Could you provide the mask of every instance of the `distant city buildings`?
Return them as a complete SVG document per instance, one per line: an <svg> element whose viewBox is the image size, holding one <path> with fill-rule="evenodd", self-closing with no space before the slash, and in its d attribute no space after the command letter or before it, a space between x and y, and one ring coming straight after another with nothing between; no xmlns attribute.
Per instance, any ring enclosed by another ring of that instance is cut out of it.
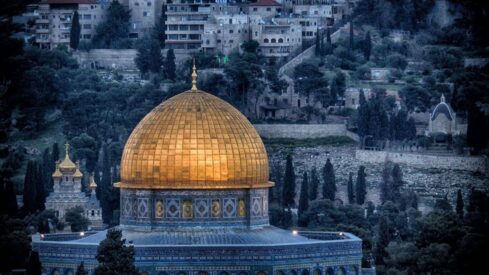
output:
<svg viewBox="0 0 489 275"><path fill-rule="evenodd" d="M81 30L80 36L80 40L91 40L95 34L96 26L103 20L104 14L104 10L97 0L42 0L37 6L37 10L32 11L39 15L34 24L35 32L35 42L41 49L53 49L59 46L65 46L69 48L70 40L70 33L74 11L78 11Z"/></svg>
<svg viewBox="0 0 489 275"><path fill-rule="evenodd" d="M351 1L333 1L327 0L319 1L259 0L253 3L245 4L222 0L119 0L121 4L129 8L131 12L131 19L129 31L129 38L138 39L149 33L160 20L165 4L166 48L181 54L190 54L195 52L222 53L226 55L239 48L243 42L253 39L259 43L259 51L267 58L282 58L301 48L306 42L311 44L319 31L323 31L351 13ZM96 27L103 19L111 0L43 0L38 4L29 6L29 11L19 17L29 31L25 31L25 36L35 34L35 42L40 48L52 49L62 45L69 46L71 27L74 11L78 11L81 28L80 41L90 41L95 34ZM33 26L28 27L27 20L35 21Z"/></svg>

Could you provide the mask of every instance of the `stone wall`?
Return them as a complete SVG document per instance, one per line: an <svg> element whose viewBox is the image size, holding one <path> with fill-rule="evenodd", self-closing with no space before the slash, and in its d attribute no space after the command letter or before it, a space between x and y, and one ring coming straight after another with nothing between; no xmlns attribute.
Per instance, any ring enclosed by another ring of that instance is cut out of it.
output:
<svg viewBox="0 0 489 275"><path fill-rule="evenodd" d="M137 54L137 50L133 49L93 49L89 51L77 51L73 53L73 57L77 60L81 67L86 68L101 68L106 69L131 70L138 70L134 61ZM189 56L175 53L176 61L177 65L181 65ZM166 57L166 50L162 50L162 55Z"/></svg>
<svg viewBox="0 0 489 275"><path fill-rule="evenodd" d="M298 55L282 66L279 70L279 74L281 75L285 73L285 71L286 71L293 68L301 63L305 60L311 58L315 53L315 44L310 47ZM341 37L341 33L345 31L349 30L349 23L348 23L341 27L335 32L330 35L332 43L336 43L339 39Z"/></svg>
<svg viewBox="0 0 489 275"><path fill-rule="evenodd" d="M347 136L347 132L345 124L254 124L255 129L257 130L261 137L266 138L292 138L296 139L317 138L321 138L331 136Z"/></svg>
<svg viewBox="0 0 489 275"><path fill-rule="evenodd" d="M374 163L382 163L388 160L396 163L400 163L427 168L437 168L455 170L460 170L486 172L487 159L483 157L461 156L440 156L423 154L400 152L374 151L366 150L356 150L355 156L357 160Z"/></svg>
<svg viewBox="0 0 489 275"><path fill-rule="evenodd" d="M81 67L86 68L104 68L108 69L110 68L124 70L137 70L134 59L137 53L137 51L133 49L120 50L106 49L95 49L88 51L78 51L73 53L73 57L77 60Z"/></svg>

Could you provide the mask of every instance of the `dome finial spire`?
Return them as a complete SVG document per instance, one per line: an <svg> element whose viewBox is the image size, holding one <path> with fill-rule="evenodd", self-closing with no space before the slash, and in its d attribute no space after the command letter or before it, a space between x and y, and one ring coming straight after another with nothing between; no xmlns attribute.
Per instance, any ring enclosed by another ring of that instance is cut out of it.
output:
<svg viewBox="0 0 489 275"><path fill-rule="evenodd" d="M195 63L195 57L193 60L192 77L192 86L191 91L197 91L197 75Z"/></svg>

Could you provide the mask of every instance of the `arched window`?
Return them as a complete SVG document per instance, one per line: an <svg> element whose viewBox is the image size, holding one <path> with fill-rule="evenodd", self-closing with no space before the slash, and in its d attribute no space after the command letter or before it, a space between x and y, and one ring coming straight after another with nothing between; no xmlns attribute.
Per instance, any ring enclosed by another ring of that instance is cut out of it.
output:
<svg viewBox="0 0 489 275"><path fill-rule="evenodd" d="M326 275L334 275L334 271L330 266L326 271Z"/></svg>
<svg viewBox="0 0 489 275"><path fill-rule="evenodd" d="M346 268L342 267L338 270L338 273L336 274L341 275L346 275L347 274L345 269Z"/></svg>
<svg viewBox="0 0 489 275"><path fill-rule="evenodd" d="M271 43L276 43L276 39L274 38L272 38L271 41Z"/></svg>
<svg viewBox="0 0 489 275"><path fill-rule="evenodd" d="M205 271L200 271L199 270L198 275L209 275L209 273Z"/></svg>
<svg viewBox="0 0 489 275"><path fill-rule="evenodd" d="M229 275L229 273L224 271L219 274L221 275Z"/></svg>
<svg viewBox="0 0 489 275"><path fill-rule="evenodd" d="M93 210L92 209L91 214L92 217L95 216L95 210Z"/></svg>
<svg viewBox="0 0 489 275"><path fill-rule="evenodd" d="M168 273L163 271L159 273L157 274L159 275L168 275Z"/></svg>
<svg viewBox="0 0 489 275"><path fill-rule="evenodd" d="M239 275L247 275L249 274L245 271L241 271L240 270Z"/></svg>
<svg viewBox="0 0 489 275"><path fill-rule="evenodd" d="M291 270L290 273L290 275L297 275L297 272L295 270Z"/></svg>
<svg viewBox="0 0 489 275"><path fill-rule="evenodd" d="M320 269L316 269L313 271L313 275L321 275L321 270Z"/></svg>
<svg viewBox="0 0 489 275"><path fill-rule="evenodd" d="M259 271L261 272L256 273L256 275L267 275L267 273L263 271Z"/></svg>
<svg viewBox="0 0 489 275"><path fill-rule="evenodd" d="M309 270L305 269L301 272L301 275L309 275Z"/></svg>
<svg viewBox="0 0 489 275"><path fill-rule="evenodd" d="M278 43L283 43L283 39L281 38L279 38L278 41Z"/></svg>
<svg viewBox="0 0 489 275"><path fill-rule="evenodd" d="M284 275L286 274L282 271L278 271L277 270L276 275Z"/></svg>
<svg viewBox="0 0 489 275"><path fill-rule="evenodd" d="M269 41L266 37L264 40L264 43L269 43Z"/></svg>

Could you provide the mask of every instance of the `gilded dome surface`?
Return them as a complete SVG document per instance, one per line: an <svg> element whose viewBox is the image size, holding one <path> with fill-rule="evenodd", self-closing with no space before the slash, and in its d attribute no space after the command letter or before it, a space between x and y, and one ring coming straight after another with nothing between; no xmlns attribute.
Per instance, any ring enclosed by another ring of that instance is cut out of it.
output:
<svg viewBox="0 0 489 275"><path fill-rule="evenodd" d="M125 146L121 163L121 181L117 187L124 188L165 189L227 189L269 187L273 185L268 179L269 171L267 154L261 139L251 123L236 109L226 102L210 94L194 89L177 95L162 103L147 114L132 132Z"/></svg>

